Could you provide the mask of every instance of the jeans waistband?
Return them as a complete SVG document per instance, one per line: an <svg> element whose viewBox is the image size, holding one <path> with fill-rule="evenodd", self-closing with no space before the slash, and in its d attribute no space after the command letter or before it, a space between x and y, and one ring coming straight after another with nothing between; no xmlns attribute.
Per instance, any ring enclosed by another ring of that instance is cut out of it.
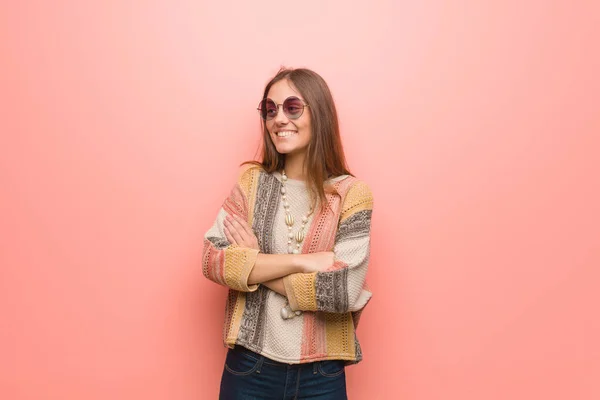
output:
<svg viewBox="0 0 600 400"><path fill-rule="evenodd" d="M296 366L297 367L311 365L311 366L317 362L305 363L300 364L298 363L285 363L273 360L265 356L255 352L243 346L239 345L235 345L234 349L230 349L230 351L244 353L250 356L259 360L263 357L265 363L282 367L292 367Z"/></svg>

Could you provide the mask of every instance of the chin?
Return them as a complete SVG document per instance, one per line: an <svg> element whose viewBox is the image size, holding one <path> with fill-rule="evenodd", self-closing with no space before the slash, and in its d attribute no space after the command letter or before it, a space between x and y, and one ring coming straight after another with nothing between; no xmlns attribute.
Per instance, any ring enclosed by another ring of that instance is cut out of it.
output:
<svg viewBox="0 0 600 400"><path fill-rule="evenodd" d="M276 147L277 152L281 154L288 154L293 153L295 149L291 149L287 147L282 148L280 147L278 148Z"/></svg>

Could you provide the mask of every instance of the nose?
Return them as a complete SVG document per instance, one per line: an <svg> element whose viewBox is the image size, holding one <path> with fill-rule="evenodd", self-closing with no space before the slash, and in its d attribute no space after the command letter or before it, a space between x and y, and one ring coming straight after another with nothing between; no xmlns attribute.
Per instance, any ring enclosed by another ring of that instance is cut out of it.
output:
<svg viewBox="0 0 600 400"><path fill-rule="evenodd" d="M278 105L278 110L277 114L274 119L277 124L280 125L284 125L288 123L290 121L289 120L283 111L283 105Z"/></svg>

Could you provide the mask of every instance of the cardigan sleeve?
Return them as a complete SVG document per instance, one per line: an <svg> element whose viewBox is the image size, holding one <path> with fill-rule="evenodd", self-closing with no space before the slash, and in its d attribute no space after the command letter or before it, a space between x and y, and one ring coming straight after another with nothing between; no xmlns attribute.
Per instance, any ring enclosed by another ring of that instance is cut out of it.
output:
<svg viewBox="0 0 600 400"><path fill-rule="evenodd" d="M248 193L246 193L247 183L251 169L246 169L241 171L237 182L224 202L218 213L215 221L211 228L205 233L202 258L202 272L206 278L216 283L238 291L249 292L258 290L258 284L248 285L248 278L253 267L254 267L259 250L246 248L231 244L227 239L224 232L224 220L227 215L237 215L248 221Z"/></svg>
<svg viewBox="0 0 600 400"><path fill-rule="evenodd" d="M372 295L365 283L370 253L370 241L371 219L373 207L373 197L370 188L363 181L357 181L349 190L344 200L334 247L334 265L328 270L323 272L291 274L284 278L284 283L291 310L334 312L332 313L343 313L361 310L368 302Z"/></svg>

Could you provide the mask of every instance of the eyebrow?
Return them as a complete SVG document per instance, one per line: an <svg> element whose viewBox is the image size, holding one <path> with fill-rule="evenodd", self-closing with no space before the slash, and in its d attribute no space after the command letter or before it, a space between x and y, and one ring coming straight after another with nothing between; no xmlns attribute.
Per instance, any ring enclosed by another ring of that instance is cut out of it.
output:
<svg viewBox="0 0 600 400"><path fill-rule="evenodd" d="M302 102L306 102L306 100L298 95L290 95L292 96L287 96L283 101L290 97L295 97L302 101ZM282 104L284 102L277 102L274 98L270 97L267 96L267 98L272 100L278 104Z"/></svg>

